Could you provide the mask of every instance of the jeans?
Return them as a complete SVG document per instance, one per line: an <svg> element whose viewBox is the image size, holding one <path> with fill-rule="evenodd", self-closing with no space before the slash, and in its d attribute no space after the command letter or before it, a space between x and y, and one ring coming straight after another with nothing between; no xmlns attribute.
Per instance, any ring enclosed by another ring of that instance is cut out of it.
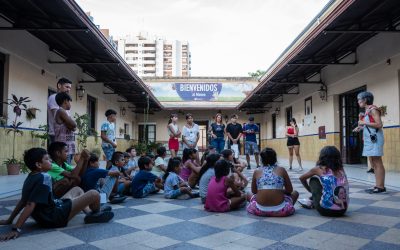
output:
<svg viewBox="0 0 400 250"><path fill-rule="evenodd" d="M110 161L111 161L112 155L114 154L115 150L112 145L107 143L103 143L102 146L102 148L107 160Z"/></svg>
<svg viewBox="0 0 400 250"><path fill-rule="evenodd" d="M211 145L215 147L217 152L220 153L224 150L225 145L225 141L223 137L218 137L220 138L216 138L212 139L211 144Z"/></svg>
<svg viewBox="0 0 400 250"><path fill-rule="evenodd" d="M117 181L117 179L116 177L106 176L104 179L104 184L102 185L100 184L100 180L98 181L96 189L99 193L105 193L107 198L108 199L110 195L111 194L116 181Z"/></svg>

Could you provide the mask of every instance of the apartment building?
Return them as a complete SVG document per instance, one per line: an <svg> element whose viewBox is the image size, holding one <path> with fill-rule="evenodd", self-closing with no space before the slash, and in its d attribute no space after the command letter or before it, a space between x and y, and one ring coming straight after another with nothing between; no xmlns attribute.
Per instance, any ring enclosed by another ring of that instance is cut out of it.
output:
<svg viewBox="0 0 400 250"><path fill-rule="evenodd" d="M191 66L191 57L189 47L189 43L186 41L179 41L175 40L171 41L155 37L151 37L146 34L141 33L136 36L128 36L118 39L116 42L118 46L118 51L136 73L141 77L186 77L190 76Z"/></svg>

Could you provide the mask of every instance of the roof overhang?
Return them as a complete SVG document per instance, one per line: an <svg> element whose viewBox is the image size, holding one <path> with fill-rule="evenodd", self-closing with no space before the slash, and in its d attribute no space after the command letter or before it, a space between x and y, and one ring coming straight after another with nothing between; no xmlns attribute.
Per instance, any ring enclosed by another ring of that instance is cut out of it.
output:
<svg viewBox="0 0 400 250"><path fill-rule="evenodd" d="M282 101L282 96L296 92L300 84L308 84L325 85L320 74L322 68L331 65L357 65L357 47L379 33L400 33L398 27L400 23L400 5L398 0L336 0L329 3L280 56L271 66L260 80L259 86L236 107L240 110L264 110L267 104Z"/></svg>
<svg viewBox="0 0 400 250"><path fill-rule="evenodd" d="M96 26L74 0L45 0L37 1L15 0L0 0L0 16L10 23L11 27L0 27L0 32L3 30L24 30L30 33L45 43L49 46L49 50L61 56L62 60L48 62L52 64L74 64L82 68L83 72L90 76L94 80L88 81L81 80L80 84L103 84L111 91L134 105L136 111L140 112L148 107L150 111L160 111L163 107L143 82L133 71L125 61L112 46Z"/></svg>

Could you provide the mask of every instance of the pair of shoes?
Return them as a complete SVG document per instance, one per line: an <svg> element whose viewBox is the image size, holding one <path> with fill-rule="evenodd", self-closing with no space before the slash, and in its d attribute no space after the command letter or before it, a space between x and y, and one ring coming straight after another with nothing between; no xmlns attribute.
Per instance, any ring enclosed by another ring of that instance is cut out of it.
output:
<svg viewBox="0 0 400 250"><path fill-rule="evenodd" d="M124 202L127 197L125 196L120 195L116 195L112 197L110 197L110 201L108 201L112 204L118 204Z"/></svg>
<svg viewBox="0 0 400 250"><path fill-rule="evenodd" d="M302 207L308 209L312 209L314 208L312 200L308 199L299 199L298 202Z"/></svg>
<svg viewBox="0 0 400 250"><path fill-rule="evenodd" d="M101 212L93 213L89 214L85 216L84 220L85 224L100 223L105 223L109 221L114 217L114 213L110 211L105 211L103 212L99 211Z"/></svg>
<svg viewBox="0 0 400 250"><path fill-rule="evenodd" d="M372 168L371 168L366 172L369 173L374 173L374 169Z"/></svg>
<svg viewBox="0 0 400 250"><path fill-rule="evenodd" d="M385 186L384 188L375 187L373 188L368 189L364 190L368 193L373 194L383 193L381 194L387 193Z"/></svg>

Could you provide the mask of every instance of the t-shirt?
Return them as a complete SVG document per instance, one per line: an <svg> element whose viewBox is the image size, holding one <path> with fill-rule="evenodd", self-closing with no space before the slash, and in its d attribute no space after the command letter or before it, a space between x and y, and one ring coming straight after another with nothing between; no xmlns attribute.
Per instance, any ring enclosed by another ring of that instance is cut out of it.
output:
<svg viewBox="0 0 400 250"><path fill-rule="evenodd" d="M82 189L86 192L92 189L96 189L96 187L97 183L100 178L106 178L104 177L108 176L108 171L103 169L89 167L84 174L81 179L81 183Z"/></svg>
<svg viewBox="0 0 400 250"><path fill-rule="evenodd" d="M59 107L55 100L55 97L57 93L54 94L50 95L48 98L47 106L48 120L48 128L49 130L48 134L51 135L55 135L54 129L54 125L55 119L53 118L55 118L51 111L53 109L59 110Z"/></svg>
<svg viewBox="0 0 400 250"><path fill-rule="evenodd" d="M189 144L194 144L196 143L199 132L199 127L197 124L193 123L193 126L190 128L189 128L186 126L184 126L182 132L182 136L187 140ZM186 148L188 148L188 146L184 143L183 142L183 147Z"/></svg>
<svg viewBox="0 0 400 250"><path fill-rule="evenodd" d="M212 123L211 126L211 127L213 134L217 136L217 138L224 138L224 133L225 125L223 124Z"/></svg>
<svg viewBox="0 0 400 250"><path fill-rule="evenodd" d="M162 177L164 175L164 171L160 170L162 169L157 166L164 165L165 169L166 168L168 164L162 157L157 157L155 161L154 167L152 169L151 173L152 173L157 176L160 177Z"/></svg>
<svg viewBox="0 0 400 250"><path fill-rule="evenodd" d="M230 133L231 137L235 139L236 138L238 137L241 132L242 134L243 129L241 124L237 123L236 124L230 123L227 125L226 132L229 133ZM232 142L230 139L230 144L232 144ZM238 142L240 141L239 139Z"/></svg>
<svg viewBox="0 0 400 250"><path fill-rule="evenodd" d="M131 192L134 198L142 198L143 194L143 188L149 183L154 183L154 182L157 178L157 176L148 171L144 170L140 170L135 176L132 181L131 186Z"/></svg>
<svg viewBox="0 0 400 250"><path fill-rule="evenodd" d="M169 172L169 174L165 181L164 188L164 194L166 198L170 197L172 193L175 189L175 188L173 187L178 186L179 189L179 187L180 179L178 175L174 172Z"/></svg>
<svg viewBox="0 0 400 250"><path fill-rule="evenodd" d="M127 165L128 168L133 168L138 166L137 160L134 158L130 158Z"/></svg>
<svg viewBox="0 0 400 250"><path fill-rule="evenodd" d="M104 121L101 126L101 130L102 132L106 132L106 135L109 140L115 143L116 142L115 137L115 124L113 123L108 122L110 121ZM103 145L108 146L109 144L110 143L102 142Z"/></svg>
<svg viewBox="0 0 400 250"><path fill-rule="evenodd" d="M201 177L199 183L199 193L201 198L205 198L207 194L208 188L209 183L212 177L215 176L215 172L214 168L209 168Z"/></svg>
<svg viewBox="0 0 400 250"><path fill-rule="evenodd" d="M22 190L22 194L21 201L25 203L28 202L34 202L36 205L31 215L35 220L39 224L44 227L63 227L67 225L68 221L69 214L71 209L71 200L62 200L54 199L52 192L52 181L50 176L46 173L30 173L24 182Z"/></svg>
<svg viewBox="0 0 400 250"><path fill-rule="evenodd" d="M57 163L53 162L51 166L52 166L51 171L50 169L47 173L51 176L54 181L58 181L63 179L65 177L60 173L67 171L67 172L71 172L74 168L71 164L70 166L67 162L64 162L63 166L59 166Z"/></svg>
<svg viewBox="0 0 400 250"><path fill-rule="evenodd" d="M243 129L243 131L249 130L253 130L255 133L246 133L246 138L245 136L246 141L253 142L257 142L256 137L256 133L258 133L259 132L259 128L258 125L257 125L253 123L254 124L246 124Z"/></svg>

